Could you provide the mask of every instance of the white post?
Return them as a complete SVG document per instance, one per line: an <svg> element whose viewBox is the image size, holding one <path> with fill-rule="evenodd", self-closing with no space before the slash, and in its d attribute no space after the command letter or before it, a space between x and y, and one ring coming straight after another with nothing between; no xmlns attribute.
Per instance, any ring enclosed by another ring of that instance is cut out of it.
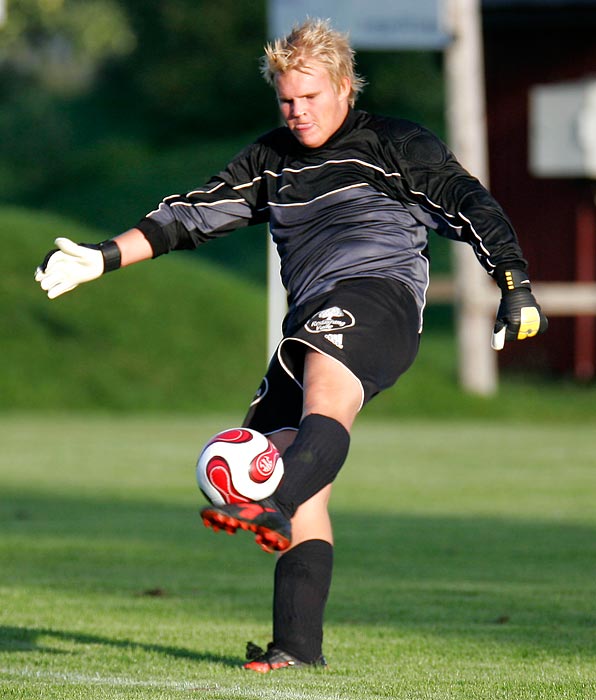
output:
<svg viewBox="0 0 596 700"><path fill-rule="evenodd" d="M461 164L488 187L488 172L481 9L479 0L446 0L448 26L453 38L446 51L447 122L451 147ZM498 381L496 353L489 348L496 308L491 305L491 283L469 246L454 244L456 279L459 377L462 385L466 390L479 395L490 395L496 392Z"/></svg>
<svg viewBox="0 0 596 700"><path fill-rule="evenodd" d="M268 301L267 330L267 348L268 358L271 357L282 337L281 328L282 322L287 310L286 297L286 293L281 281L280 272L280 262L276 247L269 235L267 246L267 279Z"/></svg>

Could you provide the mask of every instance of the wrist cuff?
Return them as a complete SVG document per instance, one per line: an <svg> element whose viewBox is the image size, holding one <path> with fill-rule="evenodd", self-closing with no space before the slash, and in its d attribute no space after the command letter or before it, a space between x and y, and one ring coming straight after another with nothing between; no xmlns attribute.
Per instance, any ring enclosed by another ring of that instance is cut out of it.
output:
<svg viewBox="0 0 596 700"><path fill-rule="evenodd" d="M515 289L523 288L531 290L531 284L528 276L525 270L505 268L498 268L495 272L495 279L499 287L503 293L512 291Z"/></svg>
<svg viewBox="0 0 596 700"><path fill-rule="evenodd" d="M105 273L119 269L121 266L121 253L117 244L112 240L106 240L108 241L101 242L98 247L102 254L104 261L104 268L103 273Z"/></svg>

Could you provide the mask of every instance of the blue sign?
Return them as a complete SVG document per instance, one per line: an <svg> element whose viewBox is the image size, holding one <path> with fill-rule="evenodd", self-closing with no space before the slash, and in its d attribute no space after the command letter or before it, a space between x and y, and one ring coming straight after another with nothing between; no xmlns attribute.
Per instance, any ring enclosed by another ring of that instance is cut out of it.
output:
<svg viewBox="0 0 596 700"><path fill-rule="evenodd" d="M329 19L336 30L349 33L352 46L356 49L385 50L412 49L442 50L451 40L446 29L442 0L269 0L269 37L274 38L286 35L294 24L304 21L307 17Z"/></svg>

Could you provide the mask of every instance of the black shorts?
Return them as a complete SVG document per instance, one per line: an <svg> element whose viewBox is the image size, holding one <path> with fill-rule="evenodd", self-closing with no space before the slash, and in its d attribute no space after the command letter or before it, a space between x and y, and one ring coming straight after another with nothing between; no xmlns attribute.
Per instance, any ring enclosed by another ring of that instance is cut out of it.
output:
<svg viewBox="0 0 596 700"><path fill-rule="evenodd" d="M283 323L283 337L271 361L266 374L247 414L244 425L268 434L287 428L297 429L301 418L303 398L302 381L306 349L312 348L339 361L357 378L362 390L361 407L379 392L393 385L412 364L418 351L420 318L414 297L404 284L394 280L369 277L343 281L336 285L332 290L290 310Z"/></svg>

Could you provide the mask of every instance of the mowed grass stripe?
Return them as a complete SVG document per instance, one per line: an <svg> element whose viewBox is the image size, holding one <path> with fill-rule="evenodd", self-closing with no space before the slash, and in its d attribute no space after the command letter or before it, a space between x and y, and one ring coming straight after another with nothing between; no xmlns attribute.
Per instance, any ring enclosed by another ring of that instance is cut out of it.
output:
<svg viewBox="0 0 596 700"><path fill-rule="evenodd" d="M327 615L325 647L332 670L260 677L239 670L246 640L265 645L270 635L271 582L274 559L257 550L246 533L231 537L203 529L197 514L203 500L194 483L194 462L203 441L219 428L236 424L238 417L4 416L0 424L0 667L0 696L15 699L208 697L213 698L382 698L450 700L489 698L596 698L596 456L590 426L421 421L410 423L360 421L355 430L351 455L336 485L332 505L337 543L335 575Z"/></svg>

